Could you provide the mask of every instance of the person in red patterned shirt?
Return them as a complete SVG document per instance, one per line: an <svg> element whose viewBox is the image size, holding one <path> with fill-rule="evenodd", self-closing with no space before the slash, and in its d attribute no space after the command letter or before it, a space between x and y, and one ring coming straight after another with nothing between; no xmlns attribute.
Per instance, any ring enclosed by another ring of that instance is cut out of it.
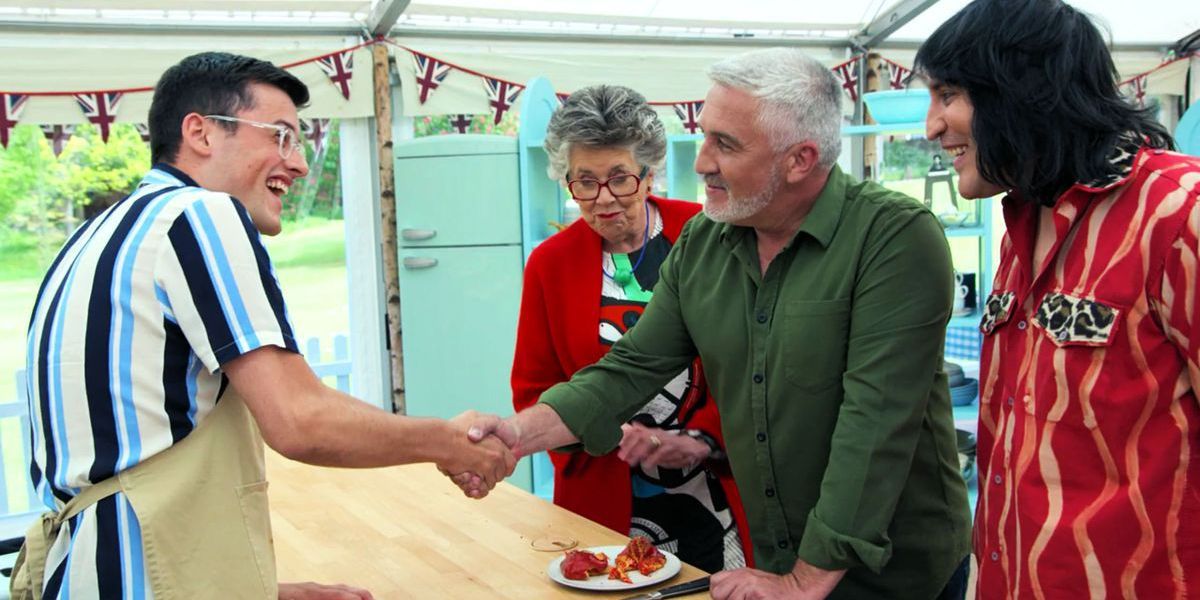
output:
<svg viewBox="0 0 1200 600"><path fill-rule="evenodd" d="M1171 152L1172 140L1147 110L1130 105L1118 92L1116 71L1104 39L1088 17L1058 0L976 0L943 24L919 49L914 69L928 83L932 99L926 131L953 157L961 196L977 199L1002 193L1006 230L992 292L986 300L981 329L984 335L978 452L980 499L975 518L974 549L979 564L977 598L1200 597L1200 332L1198 261L1200 159Z"/></svg>

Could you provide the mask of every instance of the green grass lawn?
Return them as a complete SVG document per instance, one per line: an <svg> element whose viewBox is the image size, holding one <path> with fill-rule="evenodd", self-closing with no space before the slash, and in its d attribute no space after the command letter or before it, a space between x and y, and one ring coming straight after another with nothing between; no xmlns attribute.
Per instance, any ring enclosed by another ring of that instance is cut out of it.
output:
<svg viewBox="0 0 1200 600"><path fill-rule="evenodd" d="M301 348L308 337L321 339L323 352L332 352L332 336L348 332L347 288L344 252L344 230L342 221L309 219L302 223L285 223L285 233L266 240ZM53 257L57 247L47 252L23 239L20 244L0 245L0 387L0 403L16 401L16 390L14 377L16 370L24 368L26 331L33 302L44 271ZM23 510L24 498L15 475L25 472L26 466L17 450L22 443L17 422L7 419L0 426L0 445L4 450L4 465L8 478L10 509Z"/></svg>

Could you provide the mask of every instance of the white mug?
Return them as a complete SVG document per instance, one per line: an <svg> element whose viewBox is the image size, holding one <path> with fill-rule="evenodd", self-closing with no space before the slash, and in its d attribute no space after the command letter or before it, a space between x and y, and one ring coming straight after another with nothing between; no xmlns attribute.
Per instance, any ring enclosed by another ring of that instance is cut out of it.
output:
<svg viewBox="0 0 1200 600"><path fill-rule="evenodd" d="M954 313L961 313L966 310L965 303L969 291L967 286L963 282L963 275L956 271L954 275L955 279L955 293L953 309Z"/></svg>

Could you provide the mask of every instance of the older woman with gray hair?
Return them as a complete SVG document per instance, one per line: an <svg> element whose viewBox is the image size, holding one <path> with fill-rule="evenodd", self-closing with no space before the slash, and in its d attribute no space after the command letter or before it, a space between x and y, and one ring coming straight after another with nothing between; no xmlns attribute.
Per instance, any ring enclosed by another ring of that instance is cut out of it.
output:
<svg viewBox="0 0 1200 600"><path fill-rule="evenodd" d="M635 324L652 294L661 266L686 221L702 209L699 204L658 198L649 192L666 154L664 125L642 95L624 86L598 85L576 91L551 118L545 140L550 177L564 184L579 207L581 218L537 247L527 261L512 380L515 408L519 411L536 403L541 393L602 357L622 334ZM618 531L647 536L658 546L709 572L744 566L750 556L748 535L740 500L726 463L717 411L698 360L656 393L624 426L619 450L602 457L567 451L549 452L555 467L554 503Z"/></svg>

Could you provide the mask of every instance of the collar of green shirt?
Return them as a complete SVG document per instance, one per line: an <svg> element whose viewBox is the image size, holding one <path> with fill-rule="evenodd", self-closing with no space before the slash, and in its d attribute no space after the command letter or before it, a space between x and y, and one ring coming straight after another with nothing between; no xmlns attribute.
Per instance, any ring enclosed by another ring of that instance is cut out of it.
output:
<svg viewBox="0 0 1200 600"><path fill-rule="evenodd" d="M817 241L823 248L829 245L841 220L844 205L848 177L841 171L839 166L835 164L831 168L826 182L815 203L788 247L792 246L797 236L805 234ZM751 228L726 223L722 227L720 234L721 241L730 248L736 246Z"/></svg>

